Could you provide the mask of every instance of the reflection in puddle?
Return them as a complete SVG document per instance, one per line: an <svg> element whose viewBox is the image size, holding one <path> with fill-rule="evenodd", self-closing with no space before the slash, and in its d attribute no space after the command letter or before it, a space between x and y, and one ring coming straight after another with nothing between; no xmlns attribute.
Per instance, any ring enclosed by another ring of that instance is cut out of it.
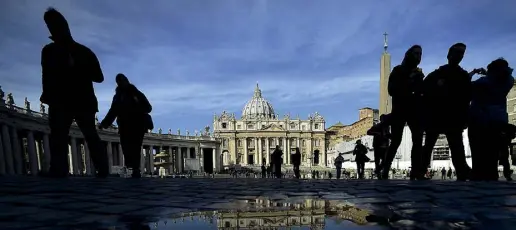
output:
<svg viewBox="0 0 516 230"><path fill-rule="evenodd" d="M348 203L341 201L330 201L315 199L305 199L301 197L297 199L290 198L286 200L278 201L267 199L243 200L230 203L216 204L206 208L215 209L218 211L210 211L183 213L148 225L152 229L339 229L343 228L348 229L387 229L387 227L376 224L369 223L371 212L366 210L360 209Z"/></svg>

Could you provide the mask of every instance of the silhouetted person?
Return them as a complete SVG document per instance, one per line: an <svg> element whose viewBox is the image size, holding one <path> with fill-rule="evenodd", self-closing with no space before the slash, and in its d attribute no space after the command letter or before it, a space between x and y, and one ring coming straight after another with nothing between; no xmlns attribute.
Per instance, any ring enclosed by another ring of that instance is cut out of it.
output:
<svg viewBox="0 0 516 230"><path fill-rule="evenodd" d="M339 153L338 157L334 159L334 164L336 167L336 178L339 179L340 179L342 173L341 169L342 171L342 165L344 161L344 158L342 157L342 153Z"/></svg>
<svg viewBox="0 0 516 230"><path fill-rule="evenodd" d="M145 95L132 84L129 81L126 76L120 73L116 77L116 81L117 85L110 109L98 127L103 128L108 128L116 119L118 126L118 130L126 167L133 169L132 170L132 177L137 178L141 177L140 169L141 155L141 147L143 142L144 134L153 127L150 122L150 117L149 113L152 111L152 107Z"/></svg>
<svg viewBox="0 0 516 230"><path fill-rule="evenodd" d="M261 173L262 178L266 178L267 174L266 162L266 158L262 158Z"/></svg>
<svg viewBox="0 0 516 230"><path fill-rule="evenodd" d="M424 89L423 93L425 109L425 144L423 151L421 173L426 173L427 169L430 165L432 151L440 134L445 134L450 148L453 165L457 171L457 180L467 180L471 170L466 161L465 152L463 141L463 132L467 125L468 113L471 96L471 75L459 65L463 58L466 50L466 45L462 43L458 43L451 46L447 56L448 64L444 65L427 75L423 82Z"/></svg>
<svg viewBox="0 0 516 230"><path fill-rule="evenodd" d="M296 147L295 152L295 153L291 155L293 166L294 173L296 178L299 179L300 177L300 169L301 159L301 155L300 151L298 147Z"/></svg>
<svg viewBox="0 0 516 230"><path fill-rule="evenodd" d="M499 164L503 166L503 174L507 181L513 181L512 177L513 171L510 164L509 160L510 154L509 148L511 148L511 145L512 139L516 138L516 126L508 123L502 131L502 139L506 145L502 145L502 148L499 155Z"/></svg>
<svg viewBox="0 0 516 230"><path fill-rule="evenodd" d="M406 51L404 58L401 64L393 68L389 78L388 87L388 91L392 99L392 111L389 118L391 127L391 142L386 155L384 163L382 165L382 178L388 179L389 171L401 141L405 124L407 124L411 131L412 137L411 167L412 167L411 179L424 178L424 175L421 174L421 157L423 132L421 121L422 86L424 75L422 71L418 66L421 61L422 49L420 45L415 45Z"/></svg>
<svg viewBox="0 0 516 230"><path fill-rule="evenodd" d="M373 143L374 153L375 169L374 173L375 173L378 179L381 179L381 163L383 162L389 146L390 131L390 127L387 121L387 115L383 114L380 117L380 122L374 125L367 132L368 135L373 135Z"/></svg>
<svg viewBox="0 0 516 230"><path fill-rule="evenodd" d="M446 180L446 169L443 167L441 171L442 177L441 176L442 180Z"/></svg>
<svg viewBox="0 0 516 230"><path fill-rule="evenodd" d="M512 75L513 70L506 60L500 58L490 63L487 68L487 75L472 82L472 99L470 109L470 118L468 132L471 150L473 175L471 180L482 180L493 181L498 180L498 166L499 154L502 149L507 147L506 142L502 137L503 129L508 125L507 102L507 95L514 84L514 79Z"/></svg>
<svg viewBox="0 0 516 230"><path fill-rule="evenodd" d="M358 177L359 179L363 179L364 177L365 166L365 162L367 162L370 160L366 155L368 151L366 147L361 143L361 140L357 140L356 143L356 145L353 151L353 155L356 155L355 162L356 160Z"/></svg>
<svg viewBox="0 0 516 230"><path fill-rule="evenodd" d="M87 47L73 40L66 20L63 15L53 8L49 8L43 16L51 35L52 42L46 45L42 50L41 59L43 92L40 98L41 102L48 105L48 111L50 131L50 146L51 160L49 173L41 176L60 177L66 177L69 171L68 162L68 153L69 129L74 120L82 131L90 151L93 164L97 171L96 177L106 177L109 173L107 156L96 129L95 120L95 115L98 111L98 103L94 91L93 82L99 83L103 82L104 78L99 62L95 54Z"/></svg>
<svg viewBox="0 0 516 230"><path fill-rule="evenodd" d="M272 159L273 163L274 171L276 178L281 178L282 176L281 169L282 161L282 157L283 153L278 144L276 147L273 153L272 154Z"/></svg>

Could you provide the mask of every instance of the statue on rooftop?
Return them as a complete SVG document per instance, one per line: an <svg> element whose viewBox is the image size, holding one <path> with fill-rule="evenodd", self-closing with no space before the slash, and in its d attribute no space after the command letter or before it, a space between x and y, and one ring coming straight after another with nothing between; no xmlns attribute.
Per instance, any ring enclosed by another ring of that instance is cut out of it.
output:
<svg viewBox="0 0 516 230"><path fill-rule="evenodd" d="M180 129L177 129L177 135L181 135L181 133Z"/></svg>
<svg viewBox="0 0 516 230"><path fill-rule="evenodd" d="M162 134L162 129L160 127L158 130L158 134L162 135L160 134Z"/></svg>
<svg viewBox="0 0 516 230"><path fill-rule="evenodd" d="M7 96L7 103L10 107L11 106L15 105L14 100L12 93L8 93Z"/></svg>
<svg viewBox="0 0 516 230"><path fill-rule="evenodd" d="M169 127L168 132L169 135L172 134L172 131Z"/></svg>
<svg viewBox="0 0 516 230"><path fill-rule="evenodd" d="M46 109L43 103L40 102L40 113L45 114L46 110L45 112Z"/></svg>
<svg viewBox="0 0 516 230"><path fill-rule="evenodd" d="M30 104L30 100L29 102L27 97L25 97L24 102L25 107L26 111L31 111Z"/></svg>

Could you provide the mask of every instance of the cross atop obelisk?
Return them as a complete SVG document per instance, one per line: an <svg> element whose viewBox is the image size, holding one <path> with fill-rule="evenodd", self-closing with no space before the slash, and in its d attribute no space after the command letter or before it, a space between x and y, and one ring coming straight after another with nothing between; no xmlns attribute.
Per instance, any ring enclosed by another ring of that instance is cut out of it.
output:
<svg viewBox="0 0 516 230"><path fill-rule="evenodd" d="M387 52L388 44L388 33L386 32L382 35L384 35L384 50L385 54Z"/></svg>

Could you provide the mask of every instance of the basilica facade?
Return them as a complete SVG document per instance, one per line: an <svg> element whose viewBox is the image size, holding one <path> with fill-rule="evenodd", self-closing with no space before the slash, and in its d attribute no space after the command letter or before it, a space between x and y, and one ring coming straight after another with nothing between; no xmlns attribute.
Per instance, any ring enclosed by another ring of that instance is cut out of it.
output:
<svg viewBox="0 0 516 230"><path fill-rule="evenodd" d="M263 163L270 164L271 155L277 145L283 152L283 165L291 165L291 153L294 153L297 146L300 149L301 155L302 166L326 166L325 122L324 117L317 113L310 114L306 120L285 115L281 118L274 110L272 104L263 97L260 89L257 83L253 96L243 108L241 118L237 119L234 113L229 113L225 111L218 115L214 116L213 124L214 136L218 138L222 141L222 163L226 168L233 165L252 166L259 166Z"/></svg>

